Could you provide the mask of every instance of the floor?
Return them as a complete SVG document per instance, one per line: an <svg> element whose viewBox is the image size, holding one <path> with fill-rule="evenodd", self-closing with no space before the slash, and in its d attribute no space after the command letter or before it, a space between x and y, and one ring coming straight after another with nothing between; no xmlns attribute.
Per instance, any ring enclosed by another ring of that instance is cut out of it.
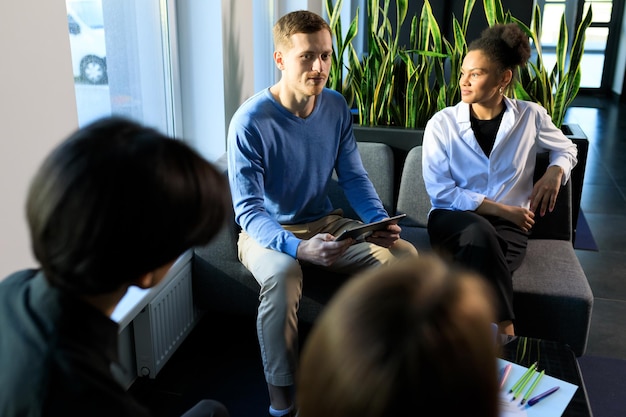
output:
<svg viewBox="0 0 626 417"><path fill-rule="evenodd" d="M579 124L589 138L589 151L580 207L599 250L575 250L589 280L595 299L588 346L585 355L606 357L626 360L626 255L626 136L620 133L626 131L626 105L605 98L585 97L579 96L566 114L566 122ZM155 380L140 379L129 389L136 397L150 406L157 417L177 416L200 398L215 398L225 403L233 417L267 416L268 400L255 332L254 317L205 315L196 328ZM300 331L305 336L308 329L304 326Z"/></svg>
<svg viewBox="0 0 626 417"><path fill-rule="evenodd" d="M626 134L626 104L621 104L605 98L579 97L566 113L566 122L579 124L589 138L589 151L581 200L581 208L598 247L598 251L575 250L588 279L594 295L594 304L590 333L586 355L626 359L626 276Z"/></svg>

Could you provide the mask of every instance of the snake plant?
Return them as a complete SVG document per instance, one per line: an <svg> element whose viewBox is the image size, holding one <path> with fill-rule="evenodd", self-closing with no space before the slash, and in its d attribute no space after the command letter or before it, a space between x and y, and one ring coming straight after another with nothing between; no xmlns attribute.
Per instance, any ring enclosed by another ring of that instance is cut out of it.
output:
<svg viewBox="0 0 626 417"><path fill-rule="evenodd" d="M429 118L437 111L460 100L458 81L463 58L467 52L466 35L468 25L476 0L465 0L463 15L460 21L452 16L452 39L448 40L442 35L439 24L433 14L429 0L425 0L420 15L410 18L410 40L408 46L400 45L399 30L407 20L408 0L396 0L396 19L393 26L389 18L390 0L366 0L367 12L366 38L369 49L361 57L353 45L359 27L358 12L343 36L340 15L343 0L325 0L335 44L332 60L333 64L329 77L328 86L342 93L350 105L357 109L359 125L380 125L416 128L424 127ZM556 50L557 61L552 69L545 68L540 41L541 35L541 12L538 6L534 7L531 28L504 10L500 0L482 0L488 24L515 22L527 33L537 56L519 71L519 78L513 89L515 98L534 101L545 107L557 126L562 125L566 109L577 94L580 84L580 66L584 48L585 31L592 21L591 7L578 27L572 46L568 49L568 30L563 15Z"/></svg>

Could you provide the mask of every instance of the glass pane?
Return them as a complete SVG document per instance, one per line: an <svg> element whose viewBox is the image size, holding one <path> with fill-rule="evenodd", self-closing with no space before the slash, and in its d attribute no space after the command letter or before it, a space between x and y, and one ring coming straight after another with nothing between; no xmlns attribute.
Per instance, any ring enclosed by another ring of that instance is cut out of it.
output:
<svg viewBox="0 0 626 417"><path fill-rule="evenodd" d="M609 29L606 27L591 27L586 29L585 46L585 53L592 51L599 51L604 52L606 45L608 37Z"/></svg>
<svg viewBox="0 0 626 417"><path fill-rule="evenodd" d="M540 42L542 46L553 46L555 47L558 41L559 33L559 25L565 10L565 4L545 4L542 16L542 25Z"/></svg>
<svg viewBox="0 0 626 417"><path fill-rule="evenodd" d="M585 15L589 7L592 6L593 16L593 23L609 23L611 19L612 5L612 0L604 1L599 1L595 0L593 1L586 1L585 3L583 16Z"/></svg>
<svg viewBox="0 0 626 417"><path fill-rule="evenodd" d="M166 133L172 134L174 124L172 115L171 86L168 63L169 52L164 48L163 39L167 39L167 18L161 18L160 2L145 0L66 0L79 123L80 127L101 117L113 114L124 116L154 127Z"/></svg>
<svg viewBox="0 0 626 417"><path fill-rule="evenodd" d="M72 1L68 3L67 14L72 54L72 61L75 79L90 84L106 84L107 80L106 71L106 52L102 11L100 4L93 1Z"/></svg>
<svg viewBox="0 0 626 417"><path fill-rule="evenodd" d="M73 13L79 17L83 22L93 29L102 29L104 26L101 6L98 2L92 1L82 1L74 0L69 7L72 9Z"/></svg>
<svg viewBox="0 0 626 417"><path fill-rule="evenodd" d="M601 81L604 65L606 44L608 36L608 28L588 28L586 33L585 48L581 63L581 87L588 88L599 88L601 85Z"/></svg>

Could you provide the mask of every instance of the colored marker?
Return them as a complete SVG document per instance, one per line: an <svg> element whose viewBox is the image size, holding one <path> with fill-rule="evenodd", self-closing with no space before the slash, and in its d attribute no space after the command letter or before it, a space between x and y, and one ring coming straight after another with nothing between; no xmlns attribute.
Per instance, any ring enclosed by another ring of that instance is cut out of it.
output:
<svg viewBox="0 0 626 417"><path fill-rule="evenodd" d="M527 402L527 406L530 407L536 404L545 398L551 395L559 389L559 386L556 386L532 398Z"/></svg>
<svg viewBox="0 0 626 417"><path fill-rule="evenodd" d="M525 379L521 385L516 389L511 400L512 401L514 401L522 392L531 379L534 374L534 370L533 369L533 373L529 374Z"/></svg>
<svg viewBox="0 0 626 417"><path fill-rule="evenodd" d="M513 393L519 386L525 382L526 378L530 377L533 373L534 372L537 365L537 362L535 362L526 371L520 378L511 388L508 393Z"/></svg>
<svg viewBox="0 0 626 417"><path fill-rule="evenodd" d="M529 388L526 392L523 399L522 398L521 404L522 406L526 402L541 379L544 375L546 370L542 370L537 376Z"/></svg>
<svg viewBox="0 0 626 417"><path fill-rule="evenodd" d="M502 370L500 378L500 389L504 389L504 385L510 373L512 368L512 364L510 363L506 365Z"/></svg>

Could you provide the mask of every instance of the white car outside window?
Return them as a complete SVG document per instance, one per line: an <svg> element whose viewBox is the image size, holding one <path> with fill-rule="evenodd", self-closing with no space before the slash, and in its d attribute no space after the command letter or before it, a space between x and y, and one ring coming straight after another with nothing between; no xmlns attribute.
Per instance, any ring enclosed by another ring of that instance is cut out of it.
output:
<svg viewBox="0 0 626 417"><path fill-rule="evenodd" d="M93 84L106 84L108 80L106 65L106 51L101 2L97 0L69 0L67 4L69 33L72 55L72 62L74 77L81 81Z"/></svg>

